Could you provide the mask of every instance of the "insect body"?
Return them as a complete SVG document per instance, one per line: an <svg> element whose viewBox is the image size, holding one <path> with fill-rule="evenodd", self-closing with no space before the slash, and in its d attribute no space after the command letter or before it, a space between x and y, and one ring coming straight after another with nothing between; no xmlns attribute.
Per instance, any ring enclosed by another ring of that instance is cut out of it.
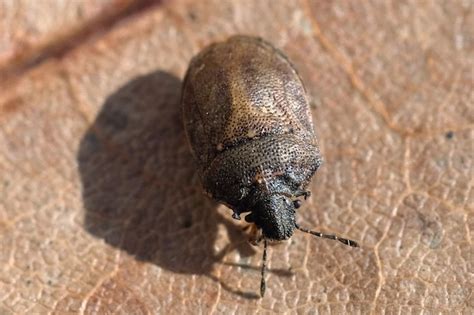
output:
<svg viewBox="0 0 474 315"><path fill-rule="evenodd" d="M303 84L295 69L284 55L268 43L258 38L243 36L234 36L224 42L211 45L192 59L184 81L182 96L183 115L186 132L196 161L204 189L213 198L231 208L235 219L240 219L241 213L248 213L244 220L255 224L261 231L264 249L262 272L261 295L265 292L265 265L267 240L284 240L290 238L296 229L322 237L336 239L347 245L358 246L356 242L334 236L310 231L300 227L295 220L295 214L301 203L300 198L310 196L306 188L322 161Z"/></svg>

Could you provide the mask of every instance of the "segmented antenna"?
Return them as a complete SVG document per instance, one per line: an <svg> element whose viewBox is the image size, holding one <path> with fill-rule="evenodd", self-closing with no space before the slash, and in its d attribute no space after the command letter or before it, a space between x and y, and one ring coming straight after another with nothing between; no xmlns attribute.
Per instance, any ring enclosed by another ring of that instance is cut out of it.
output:
<svg viewBox="0 0 474 315"><path fill-rule="evenodd" d="M265 238L263 238L264 244L263 256L262 260L261 279L260 294L263 299L265 293L266 287L265 277L266 267L267 249L267 239Z"/></svg>
<svg viewBox="0 0 474 315"><path fill-rule="evenodd" d="M354 247L359 247L359 244L355 241L348 239L339 237L339 236L331 234L325 234L320 232L314 231L309 230L301 227L297 224L295 224L295 227L299 230L303 232L311 234L315 236L328 239L337 240L342 243L349 246Z"/></svg>

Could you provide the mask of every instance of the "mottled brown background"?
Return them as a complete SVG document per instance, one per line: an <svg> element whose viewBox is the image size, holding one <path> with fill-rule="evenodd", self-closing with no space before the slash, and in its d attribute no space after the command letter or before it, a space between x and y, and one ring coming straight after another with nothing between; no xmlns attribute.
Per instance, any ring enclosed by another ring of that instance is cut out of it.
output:
<svg viewBox="0 0 474 315"><path fill-rule="evenodd" d="M235 314L280 312L308 314L348 313L399 314L470 314L474 313L472 232L474 228L473 155L473 1L341 1L220 1L42 0L0 0L0 314L53 313L185 314L190 312ZM207 44L236 33L260 35L286 52L301 74L310 94L325 163L312 182L313 197L300 209L298 221L311 228L338 233L361 241L361 249L347 248L341 244L298 233L287 243L270 247L267 297L257 300L261 248L248 246L240 226L230 219L230 211L202 196L182 129L179 102L181 80L191 57Z"/></svg>

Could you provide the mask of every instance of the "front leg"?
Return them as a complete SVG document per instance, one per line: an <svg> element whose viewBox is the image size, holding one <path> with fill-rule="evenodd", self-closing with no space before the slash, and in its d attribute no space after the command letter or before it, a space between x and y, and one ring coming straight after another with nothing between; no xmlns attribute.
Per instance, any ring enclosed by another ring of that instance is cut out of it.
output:
<svg viewBox="0 0 474 315"><path fill-rule="evenodd" d="M299 197L304 196L305 201L311 194L311 192L306 190L302 190L298 189L293 194L284 192L281 192L280 194L285 196L293 200L294 200Z"/></svg>
<svg viewBox="0 0 474 315"><path fill-rule="evenodd" d="M263 234L261 229L255 224L251 224L244 228L244 230L248 231L249 236L248 238L248 242L252 245L257 246L263 239Z"/></svg>
<svg viewBox="0 0 474 315"><path fill-rule="evenodd" d="M310 191L301 189L296 191L294 196L297 197L304 196L305 201L308 197L312 196Z"/></svg>
<svg viewBox="0 0 474 315"><path fill-rule="evenodd" d="M236 220L241 220L240 213L235 211L235 209L232 215L232 218Z"/></svg>

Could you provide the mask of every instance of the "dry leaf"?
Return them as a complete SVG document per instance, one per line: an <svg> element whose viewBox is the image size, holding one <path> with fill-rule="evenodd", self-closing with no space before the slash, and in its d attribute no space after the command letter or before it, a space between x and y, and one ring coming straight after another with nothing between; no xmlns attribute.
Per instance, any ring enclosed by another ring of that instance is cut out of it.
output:
<svg viewBox="0 0 474 315"><path fill-rule="evenodd" d="M56 19L54 28L47 25L48 6L59 8L59 2L49 1L35 6L8 4L2 16L13 16L15 7L22 16L38 11L33 30L24 19L0 35L3 57L0 67L0 256L0 314L52 313L147 314L206 313L374 313L446 313L465 314L474 313L472 239L474 199L472 187L474 110L472 102L473 10L470 1L184 1L125 3L108 27L75 38L74 46L60 44L68 39L53 30L60 28L82 35L81 29L111 13L100 9L79 20ZM207 44L237 33L261 36L286 52L300 72L312 101L314 119L326 162L312 182L312 197L298 212L298 220L303 226L352 238L362 243L359 250L297 232L290 241L270 247L266 298L259 299L261 248L249 246L243 227L230 218L231 211L203 196L184 134L180 114L180 84L190 58ZM13 44L16 30L24 32L21 38L35 38L27 48ZM60 50L44 51L43 43L52 41ZM74 16L75 5L64 8L66 16ZM32 60L37 52L42 53L39 62Z"/></svg>

